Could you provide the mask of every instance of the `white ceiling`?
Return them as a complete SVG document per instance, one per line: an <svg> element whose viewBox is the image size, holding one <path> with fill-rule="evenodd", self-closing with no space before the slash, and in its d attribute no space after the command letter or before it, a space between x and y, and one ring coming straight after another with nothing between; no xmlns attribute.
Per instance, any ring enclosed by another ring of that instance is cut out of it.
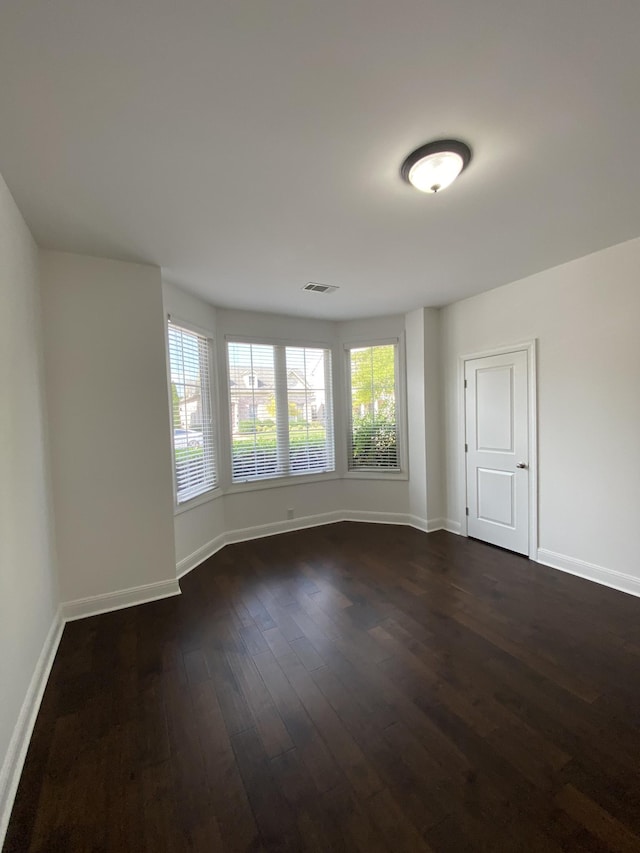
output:
<svg viewBox="0 0 640 853"><path fill-rule="evenodd" d="M219 305L331 318L370 316L447 303L640 235L640 48L640 2L629 0L231 0L2 0L0 4L0 170L41 246L160 264L167 278ZM472 164L452 187L438 197L420 194L399 179L400 163L413 148L442 135L462 138L474 148ZM328 297L300 291L308 280L336 285L341 289Z"/></svg>

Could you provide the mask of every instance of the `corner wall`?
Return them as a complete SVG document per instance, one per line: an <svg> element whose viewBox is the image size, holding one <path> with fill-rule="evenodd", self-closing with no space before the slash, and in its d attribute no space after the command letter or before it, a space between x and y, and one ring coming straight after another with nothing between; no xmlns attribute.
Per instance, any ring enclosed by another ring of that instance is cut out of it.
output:
<svg viewBox="0 0 640 853"><path fill-rule="evenodd" d="M640 238L593 254L517 282L452 305L443 310L443 372L445 387L447 516L460 522L460 474L463 461L458 439L459 400L458 361L460 356L536 338L538 342L539 560L640 594L640 571L636 538L638 497L640 493L640 352L638 327L640 320Z"/></svg>
<svg viewBox="0 0 640 853"><path fill-rule="evenodd" d="M442 473L442 409L440 349L440 309L420 308L406 314L406 354L408 438L410 467L409 478L409 494L410 512L414 522L428 530L434 530L446 524L443 516Z"/></svg>
<svg viewBox="0 0 640 853"><path fill-rule="evenodd" d="M59 637L57 613L59 603L54 548L53 525L51 516L41 339L41 321L38 287L38 250L6 185L0 176L0 315L3 321L0 339L0 386L2 397L0 412L0 631L0 821L0 848L2 843L21 766L50 661Z"/></svg>
<svg viewBox="0 0 640 853"><path fill-rule="evenodd" d="M159 268L44 250L41 259L48 412L50 429L54 505L62 599L68 604L66 615L85 615L94 608L119 606L176 591L172 505L171 439L167 395L161 279Z"/></svg>

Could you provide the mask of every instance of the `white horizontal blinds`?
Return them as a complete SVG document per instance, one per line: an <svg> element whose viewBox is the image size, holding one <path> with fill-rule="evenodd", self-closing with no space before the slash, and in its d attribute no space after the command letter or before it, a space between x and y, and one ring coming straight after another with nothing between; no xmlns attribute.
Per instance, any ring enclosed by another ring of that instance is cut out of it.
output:
<svg viewBox="0 0 640 853"><path fill-rule="evenodd" d="M289 449L289 469L291 474L328 471L334 470L333 412L331 388L331 354L329 350L313 348L286 347Z"/></svg>
<svg viewBox="0 0 640 853"><path fill-rule="evenodd" d="M210 490L217 486L210 365L211 359L210 342L206 337L183 328L169 321L168 336L172 407L173 441L175 465L176 497L179 504Z"/></svg>
<svg viewBox="0 0 640 853"><path fill-rule="evenodd" d="M333 419L331 388L330 351L322 349L228 342L230 417L232 440L232 480L236 482L334 470Z"/></svg>
<svg viewBox="0 0 640 853"><path fill-rule="evenodd" d="M349 350L350 396L350 453L349 466L350 470L374 469L399 470L397 417L396 412L396 344L381 345L353 348Z"/></svg>
<svg viewBox="0 0 640 853"><path fill-rule="evenodd" d="M232 445L232 480L236 482L278 476L276 391L274 347L269 345L228 342L228 353L230 417Z"/></svg>

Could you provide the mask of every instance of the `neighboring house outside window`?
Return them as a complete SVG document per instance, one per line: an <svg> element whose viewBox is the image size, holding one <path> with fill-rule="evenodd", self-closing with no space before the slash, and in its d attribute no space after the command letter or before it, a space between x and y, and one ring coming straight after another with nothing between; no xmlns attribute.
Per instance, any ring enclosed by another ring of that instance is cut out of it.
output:
<svg viewBox="0 0 640 853"><path fill-rule="evenodd" d="M286 476L327 472L335 470L331 370L331 354L329 349L229 341L227 346L232 450L232 482L241 482Z"/></svg>
<svg viewBox="0 0 640 853"><path fill-rule="evenodd" d="M213 414L212 365L212 343L209 338L169 320L168 327L168 344L172 409L173 443L176 503L181 504L215 489L218 485Z"/></svg>
<svg viewBox="0 0 640 853"><path fill-rule="evenodd" d="M398 422L398 345L394 343L375 345L356 345L347 347L349 398L348 468L352 471L400 471L399 433Z"/></svg>

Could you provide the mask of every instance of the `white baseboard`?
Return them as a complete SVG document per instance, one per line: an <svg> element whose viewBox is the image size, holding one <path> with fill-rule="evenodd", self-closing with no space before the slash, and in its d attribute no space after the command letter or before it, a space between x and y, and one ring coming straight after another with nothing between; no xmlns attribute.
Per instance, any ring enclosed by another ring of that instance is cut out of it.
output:
<svg viewBox="0 0 640 853"><path fill-rule="evenodd" d="M227 544L226 534L222 533L199 548L178 562L176 568L177 579L181 578L220 550Z"/></svg>
<svg viewBox="0 0 640 853"><path fill-rule="evenodd" d="M334 511L232 530L221 534L179 561L176 567L177 577L181 578L219 551L226 545L338 522L347 521L382 524L390 524L410 526L425 532L432 532L443 529L448 529L446 519L425 520L416 516L400 513L361 511L360 510L338 510ZM455 532L459 532L459 527Z"/></svg>
<svg viewBox="0 0 640 853"><path fill-rule="evenodd" d="M370 523L395 524L400 525L410 526L423 532L428 533L443 529L444 525L444 520L439 518L426 520L415 515L398 513L358 511L344 511L340 520L351 521L360 521Z"/></svg>
<svg viewBox="0 0 640 853"><path fill-rule="evenodd" d="M65 622L83 618L124 608L180 594L180 587L177 579L170 579L114 592L89 597L66 602L62 604L62 615Z"/></svg>
<svg viewBox="0 0 640 853"><path fill-rule="evenodd" d="M457 535L462 535L462 528L461 523L450 519L443 519L442 529Z"/></svg>
<svg viewBox="0 0 640 853"><path fill-rule="evenodd" d="M344 520L342 511L333 511L309 516L305 516L276 522L228 531L225 535L225 544L231 544L279 534L337 522Z"/></svg>
<svg viewBox="0 0 640 853"><path fill-rule="evenodd" d="M44 692L63 631L64 623L59 608L52 622L29 684L0 772L0 849L2 849L10 816L31 737Z"/></svg>
<svg viewBox="0 0 640 853"><path fill-rule="evenodd" d="M179 580L207 559L227 545L255 539L332 523L343 520L341 512L328 512L324 513L244 528L237 529L222 533L179 561L176 567L176 572Z"/></svg>
<svg viewBox="0 0 640 853"><path fill-rule="evenodd" d="M423 532L433 532L436 530L440 529L439 520L434 520L430 521L414 515L408 515L406 524Z"/></svg>
<svg viewBox="0 0 640 853"><path fill-rule="evenodd" d="M339 521L349 521L380 524L411 525L412 516L403 513L381 512L376 512L356 510L345 510L340 513Z"/></svg>
<svg viewBox="0 0 640 853"><path fill-rule="evenodd" d="M600 584L635 596L640 596L640 578L548 550L539 548L537 552L537 562L550 567L593 581Z"/></svg>

